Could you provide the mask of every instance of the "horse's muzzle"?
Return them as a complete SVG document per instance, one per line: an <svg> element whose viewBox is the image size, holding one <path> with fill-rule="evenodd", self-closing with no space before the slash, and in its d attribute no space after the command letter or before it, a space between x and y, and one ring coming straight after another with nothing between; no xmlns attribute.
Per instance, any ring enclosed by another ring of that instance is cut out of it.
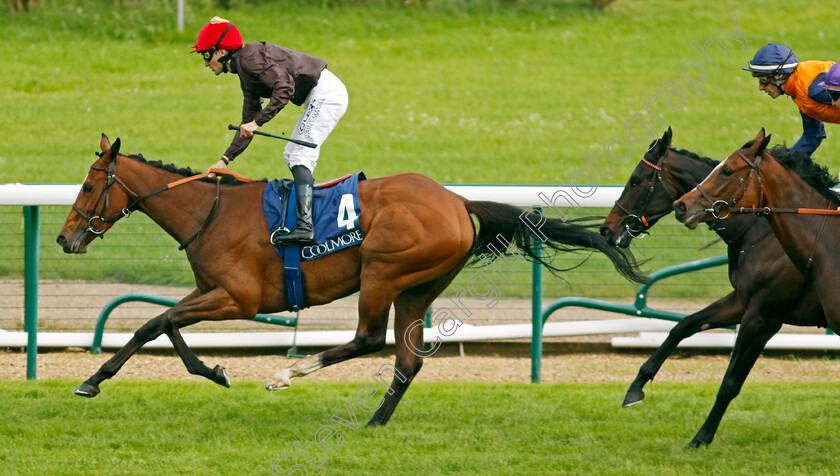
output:
<svg viewBox="0 0 840 476"><path fill-rule="evenodd" d="M87 234L85 231L69 237L65 233L60 233L56 239L57 243L61 246L64 252L70 254L83 254L87 252L87 243L86 238Z"/></svg>

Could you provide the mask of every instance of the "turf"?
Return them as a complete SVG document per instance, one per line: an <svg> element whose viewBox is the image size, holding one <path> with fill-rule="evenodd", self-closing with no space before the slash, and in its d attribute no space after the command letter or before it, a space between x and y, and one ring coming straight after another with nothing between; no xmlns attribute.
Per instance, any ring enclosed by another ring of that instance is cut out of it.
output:
<svg viewBox="0 0 840 476"><path fill-rule="evenodd" d="M102 395L90 401L73 396L74 381L0 382L0 439L0 471L4 474L271 474L274 462L288 452L290 456L275 463L276 475L300 463L312 474L350 475L367 474L590 474L621 475L654 474L835 474L834 450L840 442L835 429L840 422L833 409L838 383L752 383L733 403L712 446L690 451L684 447L700 426L713 401L717 384L657 384L644 404L626 409L619 407L626 384L556 384L552 385L453 383L414 383L387 427L371 429L363 426L369 415L353 404L356 390L372 381L353 383L300 382L286 393L268 393L256 382L236 382L230 390L204 382L117 381L105 383ZM340 431L322 445L337 447L329 453L316 449L315 434L328 424ZM311 463L296 453L295 443L308 447ZM357 430L345 404L348 400L360 426Z"/></svg>

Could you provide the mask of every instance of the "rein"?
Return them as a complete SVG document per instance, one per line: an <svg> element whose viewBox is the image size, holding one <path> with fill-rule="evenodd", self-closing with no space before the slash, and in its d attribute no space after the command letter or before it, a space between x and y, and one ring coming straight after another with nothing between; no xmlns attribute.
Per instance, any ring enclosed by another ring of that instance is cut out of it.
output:
<svg viewBox="0 0 840 476"><path fill-rule="evenodd" d="M92 215L85 213L74 203L72 207L83 219L87 220L89 226L87 231L104 239L104 225L116 221L121 218L130 216L133 211L137 210L141 203L158 194L184 184L207 177L211 174L233 176L237 181L248 182L254 181L232 171L213 169L207 172L171 182L153 191L141 196L130 188L116 175L115 170L118 156L113 159L107 169L94 166L89 167L93 170L103 172L107 174L106 182L93 207ZM107 217L102 216L108 208L110 193L110 187L115 184L121 185L129 195L136 198L129 205L117 212ZM216 184L216 195L211 209L200 228L179 247L179 251L185 249L190 243L196 239L203 229L207 227L214 217L219 204L221 183L217 179ZM101 211L97 214L96 209L102 203ZM96 227L97 221L101 223L102 227Z"/></svg>

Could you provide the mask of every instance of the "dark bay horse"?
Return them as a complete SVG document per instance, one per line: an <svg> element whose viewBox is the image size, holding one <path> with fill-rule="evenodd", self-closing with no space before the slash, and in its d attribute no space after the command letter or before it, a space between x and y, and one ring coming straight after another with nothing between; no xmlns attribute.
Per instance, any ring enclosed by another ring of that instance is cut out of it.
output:
<svg viewBox="0 0 840 476"><path fill-rule="evenodd" d="M709 226L726 242L729 259L729 278L734 291L703 309L684 318L672 329L664 342L643 365L627 393L623 403L625 407L641 402L644 397L643 386L654 378L660 367L681 341L701 331L741 324L731 358L714 406L702 428L691 442L691 447L711 443L728 404L736 397L765 344L784 324L826 327L825 321L812 283L805 284L802 274L787 257L766 220L754 215L739 215L729 220L709 222ZM689 151L671 148L672 133L670 127L660 140L648 151L632 173L621 196L604 221L601 232L613 245L627 247L633 238L653 227L657 221L672 211L674 200L696 187L719 163Z"/></svg>
<svg viewBox="0 0 840 476"><path fill-rule="evenodd" d="M827 326L835 332L840 331L840 297L836 286L838 258L837 250L840 243L840 217L836 216L840 200L830 188L838 183L830 177L826 168L819 166L808 157L781 146L766 151L770 138L762 129L754 139L732 154L712 171L707 178L675 202L676 218L691 228L717 217L736 216L742 214L756 214L765 218L784 251L803 278L799 289L804 294L812 290L821 307L821 326ZM761 335L772 335L778 326L772 322L757 322Z"/></svg>
<svg viewBox="0 0 840 476"><path fill-rule="evenodd" d="M287 388L292 377L304 376L318 369L384 348L390 307L395 307L396 356L393 382L369 424L385 424L423 362L413 349L423 349L422 326L412 325L423 318L428 307L470 260L490 261L501 253L520 249L528 258L542 261L534 252L533 228L537 228L547 250L559 252L594 249L607 255L619 272L630 279L642 281L631 255L610 246L596 231L494 202L469 201L422 175L402 174L359 182L360 222L364 235L363 243L302 264L305 292L310 305L321 305L359 291L357 331L351 342L302 359L273 375L266 388ZM78 395L96 397L101 382L115 375L124 363L147 342L166 333L189 372L228 387L230 383L223 367L208 368L186 345L178 329L205 320L250 319L258 313L271 313L290 309L283 281L283 264L270 242L262 207L262 195L266 181L220 185L212 179L187 181L192 172L119 154L120 139L112 145L103 134L100 144L102 155L93 163L57 240L66 253L85 253L89 243L134 209L144 212L184 247L196 279L196 289L171 308L144 324L122 348L75 391ZM207 220L211 209L215 209L214 219ZM477 232L471 216L479 223Z"/></svg>

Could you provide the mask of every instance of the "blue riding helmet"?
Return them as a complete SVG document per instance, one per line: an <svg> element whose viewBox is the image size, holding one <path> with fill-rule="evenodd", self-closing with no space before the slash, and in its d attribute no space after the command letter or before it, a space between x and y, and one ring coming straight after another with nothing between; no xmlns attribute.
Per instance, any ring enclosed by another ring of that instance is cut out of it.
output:
<svg viewBox="0 0 840 476"><path fill-rule="evenodd" d="M758 50L754 57L750 62L747 67L742 67L743 70L756 73L773 74L792 74L798 63L798 59L789 47L778 43L770 43Z"/></svg>
<svg viewBox="0 0 840 476"><path fill-rule="evenodd" d="M833 92L840 92L840 63L835 63L828 71L826 74L825 80L818 85L822 88Z"/></svg>

